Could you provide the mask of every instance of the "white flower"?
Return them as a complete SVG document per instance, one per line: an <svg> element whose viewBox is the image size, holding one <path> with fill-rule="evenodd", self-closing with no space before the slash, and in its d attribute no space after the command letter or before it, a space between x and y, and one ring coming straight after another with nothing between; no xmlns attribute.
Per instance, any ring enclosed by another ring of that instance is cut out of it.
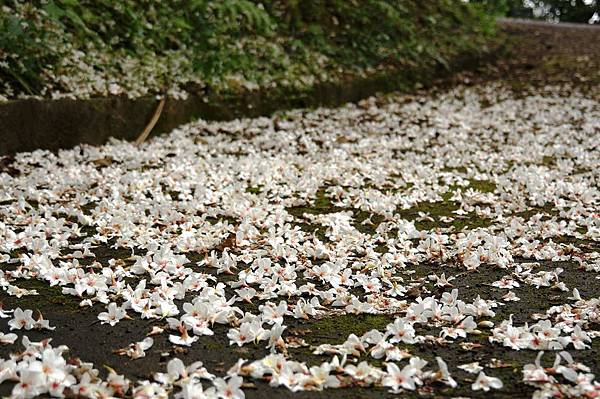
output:
<svg viewBox="0 0 600 399"><path fill-rule="evenodd" d="M152 347L154 342L153 338L147 337L141 341L130 344L129 347L117 350L116 353L129 356L130 358L135 359L145 357L146 354L145 351Z"/></svg>
<svg viewBox="0 0 600 399"><path fill-rule="evenodd" d="M49 325L49 321L44 319L42 314L40 311L39 314L38 318L35 322L33 328L36 329L42 329L51 330L51 331L56 329L56 327L52 327Z"/></svg>
<svg viewBox="0 0 600 399"><path fill-rule="evenodd" d="M9 315L14 312L11 310L4 309L2 303L0 303L0 319L4 318L8 318L12 317Z"/></svg>
<svg viewBox="0 0 600 399"><path fill-rule="evenodd" d="M502 299L507 302L514 301L520 301L520 299L513 291L509 291L509 292L504 295L503 295Z"/></svg>
<svg viewBox="0 0 600 399"><path fill-rule="evenodd" d="M439 371L434 375L436 379L440 381L453 388L454 388L458 385L456 381L452 378L448 370L446 362L440 357L435 357L438 364Z"/></svg>
<svg viewBox="0 0 600 399"><path fill-rule="evenodd" d="M251 303L252 298L256 297L257 291L253 288L249 287L245 287L238 290L236 290L236 292L239 296L239 298L246 302Z"/></svg>
<svg viewBox="0 0 600 399"><path fill-rule="evenodd" d="M189 379L198 378L210 380L214 379L216 377L209 373L200 361L195 362L186 367L183 362L178 358L172 358L167 365L167 374L157 373L154 375L155 380L163 384L172 384L177 381L186 381Z"/></svg>
<svg viewBox="0 0 600 399"><path fill-rule="evenodd" d="M498 378L486 376L486 375L482 370L479 374L475 381L470 387L474 390L482 390L487 392L491 389L501 389L503 386L502 381Z"/></svg>
<svg viewBox="0 0 600 399"><path fill-rule="evenodd" d="M180 392L176 393L174 396L175 399L208 399L217 398L217 394L214 388L204 391L202 384L198 381L194 380L189 380L181 384L181 388ZM214 392L214 396L212 395Z"/></svg>
<svg viewBox="0 0 600 399"><path fill-rule="evenodd" d="M268 332L264 329L259 321L252 322L245 322L241 324L239 329L230 329L227 335L230 340L230 345L237 344L239 347L247 343L255 341L259 341L267 338Z"/></svg>
<svg viewBox="0 0 600 399"><path fill-rule="evenodd" d="M344 368L344 372L350 376L357 380L363 381L363 380L372 382L378 379L380 375L380 371L377 369L370 366L367 362L363 361L358 364L358 366L352 365L348 365Z"/></svg>
<svg viewBox="0 0 600 399"><path fill-rule="evenodd" d="M12 359L4 360L0 360L0 383L3 383L5 381L18 381L19 378L17 372L17 365L16 361Z"/></svg>
<svg viewBox="0 0 600 399"><path fill-rule="evenodd" d="M169 341L177 345L187 346L191 346L192 343L196 342L199 338L200 337L194 336L190 336L187 331L187 329L183 329L181 330L181 334L180 336L176 335L169 335Z"/></svg>
<svg viewBox="0 0 600 399"><path fill-rule="evenodd" d="M277 306L273 306L273 304L269 303L259 306L259 310L263 313L263 320L269 324L283 324L283 318L288 312L288 307L286 301L282 300Z"/></svg>
<svg viewBox="0 0 600 399"><path fill-rule="evenodd" d="M13 344L16 340L18 337L16 334L12 333L5 334L1 332L0 333L0 343L3 344Z"/></svg>
<svg viewBox="0 0 600 399"><path fill-rule="evenodd" d="M220 398L227 399L244 399L245 395L241 388L243 381L242 377L237 376L233 376L226 380L218 378L213 381L213 385L214 385Z"/></svg>
<svg viewBox="0 0 600 399"><path fill-rule="evenodd" d="M33 398L39 395L45 391L45 386L46 380L43 373L39 371L27 370L21 370L19 373L19 382L14 386L11 394L13 398Z"/></svg>
<svg viewBox="0 0 600 399"><path fill-rule="evenodd" d="M528 364L523 367L523 381L532 382L537 382L542 383L551 381L551 377L547 374L545 369L541 365L541 359L545 351L540 351L537 356L534 364Z"/></svg>
<svg viewBox="0 0 600 399"><path fill-rule="evenodd" d="M586 342L591 342L591 338L586 332L581 329L580 325L576 325L574 328L572 333L567 337L559 337L558 339L565 348L569 343L573 344L573 347L578 350L582 350L590 347Z"/></svg>
<svg viewBox="0 0 600 399"><path fill-rule="evenodd" d="M316 388L320 390L326 388L336 388L340 386L340 382L337 377L330 375L331 369L331 365L328 363L324 363L319 366L314 366L309 369L311 376L310 381Z"/></svg>
<svg viewBox="0 0 600 399"><path fill-rule="evenodd" d="M388 325L386 329L391 335L390 342L393 343L401 342L408 343L415 343L415 331L412 324L402 319L398 318L392 323Z"/></svg>
<svg viewBox="0 0 600 399"><path fill-rule="evenodd" d="M101 320L102 324L109 323L112 327L116 324L126 316L126 311L115 303L112 302L108 305L107 312L103 312L98 315L98 319Z"/></svg>
<svg viewBox="0 0 600 399"><path fill-rule="evenodd" d="M23 310L18 306L14 311L13 316L14 318L9 321L8 324L11 330L15 329L19 330L22 329L31 330L35 325L35 321L32 316L33 311L29 309Z"/></svg>
<svg viewBox="0 0 600 399"><path fill-rule="evenodd" d="M483 370L483 367L479 366L479 362L471 362L473 363L469 363L457 366L458 368L463 370L469 373L475 374L478 373Z"/></svg>
<svg viewBox="0 0 600 399"><path fill-rule="evenodd" d="M390 387L392 392L397 393L402 389L413 390L416 388L416 380L415 375L418 370L409 365L405 366L401 371L395 363L387 363L387 372L382 382L383 386Z"/></svg>
<svg viewBox="0 0 600 399"><path fill-rule="evenodd" d="M267 348L271 349L271 352L275 352L277 348L285 350L286 344L282 336L283 332L287 327L280 324L275 324L271 329L267 331L268 338L269 344L268 342Z"/></svg>
<svg viewBox="0 0 600 399"><path fill-rule="evenodd" d="M110 369L109 374L106 379L106 382L110 390L114 396L125 396L129 389L131 384L129 380L122 375L117 374L114 370Z"/></svg>

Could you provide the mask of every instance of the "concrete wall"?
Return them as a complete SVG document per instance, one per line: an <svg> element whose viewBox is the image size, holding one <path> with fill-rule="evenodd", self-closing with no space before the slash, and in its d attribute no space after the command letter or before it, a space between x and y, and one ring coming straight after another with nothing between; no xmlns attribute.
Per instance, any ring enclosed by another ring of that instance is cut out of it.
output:
<svg viewBox="0 0 600 399"><path fill-rule="evenodd" d="M158 102L155 98L130 99L117 97L82 100L63 99L59 100L33 99L11 101L0 104L0 155L43 149L54 151L75 146L81 143L97 145L104 144L109 137L133 140L142 132L154 113ZM240 117L251 117L270 114L277 110L303 107L332 106L359 100L377 93L413 89L416 83L429 84L435 79L468 66L475 66L481 60L480 56L470 55L454 62L451 70L442 69L389 71L383 74L367 78L353 78L343 82L319 84L307 92L302 93L271 89L227 97L212 95L201 97L192 95L186 100L167 100L160 118L152 133L157 134L167 132L179 125L197 118L212 120L229 120Z"/></svg>

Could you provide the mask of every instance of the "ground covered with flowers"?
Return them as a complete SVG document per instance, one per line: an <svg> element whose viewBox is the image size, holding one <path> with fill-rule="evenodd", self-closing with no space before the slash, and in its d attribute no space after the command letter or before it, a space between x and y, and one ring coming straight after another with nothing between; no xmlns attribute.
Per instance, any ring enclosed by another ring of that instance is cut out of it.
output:
<svg viewBox="0 0 600 399"><path fill-rule="evenodd" d="M196 121L138 147L118 140L101 147L82 146L54 154L42 151L19 154L0 163L0 259L3 308L0 312L0 391L14 396L231 398L288 397L488 397L598 397L600 314L600 91L554 85L518 94L496 83L470 87L459 86L444 92L384 96L339 108L281 112L273 117L214 123Z"/></svg>

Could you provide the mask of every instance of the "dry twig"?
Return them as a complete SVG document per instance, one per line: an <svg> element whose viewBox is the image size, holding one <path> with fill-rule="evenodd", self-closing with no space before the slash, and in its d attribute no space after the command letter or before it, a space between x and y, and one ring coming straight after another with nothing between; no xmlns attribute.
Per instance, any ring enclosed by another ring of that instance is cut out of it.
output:
<svg viewBox="0 0 600 399"><path fill-rule="evenodd" d="M142 133L140 134L135 143L136 146L140 146L147 138L157 122L161 114L165 104L166 100L166 96L163 96L155 111L154 115Z"/></svg>

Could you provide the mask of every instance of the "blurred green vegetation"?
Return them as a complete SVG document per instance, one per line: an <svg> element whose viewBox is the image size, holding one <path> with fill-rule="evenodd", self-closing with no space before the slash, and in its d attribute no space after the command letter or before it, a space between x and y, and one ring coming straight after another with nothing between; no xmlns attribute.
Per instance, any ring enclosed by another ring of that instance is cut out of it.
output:
<svg viewBox="0 0 600 399"><path fill-rule="evenodd" d="M74 96L107 95L110 83L118 85L129 96L160 93L173 86L183 87L190 81L212 90L249 89L265 86L307 87L318 81L334 80L352 74L364 75L379 70L409 66L448 66L448 61L462 54L481 51L493 33L494 23L479 9L463 2L452 0L269 0L261 1L239 0L120 0L36 0L30 1L0 0L0 93L9 98L24 94L45 96L73 92Z"/></svg>

